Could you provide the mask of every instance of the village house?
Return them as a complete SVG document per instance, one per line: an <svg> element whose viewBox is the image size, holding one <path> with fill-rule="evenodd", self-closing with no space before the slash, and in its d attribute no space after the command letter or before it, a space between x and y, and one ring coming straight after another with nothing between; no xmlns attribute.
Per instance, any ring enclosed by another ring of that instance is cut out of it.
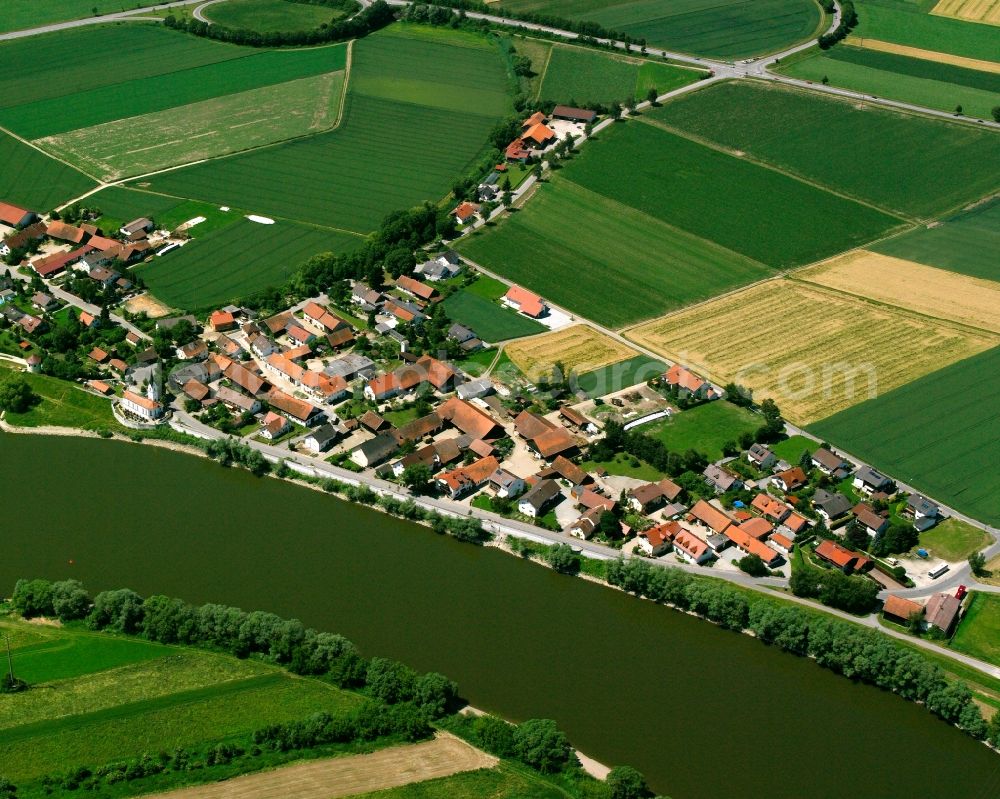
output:
<svg viewBox="0 0 1000 799"><path fill-rule="evenodd" d="M52 278L63 272L70 265L81 259L87 250L85 246L69 252L58 252L37 259L31 262L30 266L41 278L46 279Z"/></svg>
<svg viewBox="0 0 1000 799"><path fill-rule="evenodd" d="M925 615L927 625L938 629L947 636L951 634L959 617L961 609L961 601L951 594L940 592L932 595L926 604Z"/></svg>
<svg viewBox="0 0 1000 799"><path fill-rule="evenodd" d="M223 332L233 330L238 326L234 315L230 312L223 310L216 310L209 316L209 325L215 332Z"/></svg>
<svg viewBox="0 0 1000 799"><path fill-rule="evenodd" d="M203 340L198 339L176 349L176 355L179 360L204 360L208 355L208 348L206 344Z"/></svg>
<svg viewBox="0 0 1000 799"><path fill-rule="evenodd" d="M571 488L571 496L576 506L586 511L592 510L596 508L609 511L614 511L619 503L597 490L581 485L576 485Z"/></svg>
<svg viewBox="0 0 1000 799"><path fill-rule="evenodd" d="M51 310L56 307L58 307L58 302L51 296L43 292L36 292L32 297L32 305L40 311L45 312Z"/></svg>
<svg viewBox="0 0 1000 799"><path fill-rule="evenodd" d="M872 561L859 553L849 550L844 547L829 540L823 540L815 549L816 556L838 568L846 574L859 573L869 570L874 565Z"/></svg>
<svg viewBox="0 0 1000 799"><path fill-rule="evenodd" d="M264 417L261 423L261 436L268 440L274 440L279 438L287 432L292 429L292 425L287 418L270 410Z"/></svg>
<svg viewBox="0 0 1000 799"><path fill-rule="evenodd" d="M739 490L743 485L741 477L722 466L715 464L710 464L703 472L706 481L713 490L720 495L731 490Z"/></svg>
<svg viewBox="0 0 1000 799"><path fill-rule="evenodd" d="M657 482L644 484L631 489L626 494L630 506L636 511L643 514L648 514L663 506L667 502L673 503L683 492L682 488L667 477Z"/></svg>
<svg viewBox="0 0 1000 799"><path fill-rule="evenodd" d="M852 464L834 453L825 447L821 447L811 454L811 462L814 467L823 473L838 480L845 479L853 468Z"/></svg>
<svg viewBox="0 0 1000 799"><path fill-rule="evenodd" d="M832 493L824 489L820 488L815 491L812 501L813 509L828 523L838 519L850 512L851 508L850 499L838 492Z"/></svg>
<svg viewBox="0 0 1000 799"><path fill-rule="evenodd" d="M380 402L415 390L427 382L437 391L445 391L450 388L457 373L449 365L430 356L424 355L414 363L401 366L392 372L372 379L364 388L364 395L371 400Z"/></svg>
<svg viewBox="0 0 1000 799"><path fill-rule="evenodd" d="M582 413L567 405L562 405L559 410L560 417L564 422L568 426L586 434L596 434L599 430L598 426L593 422L586 418Z"/></svg>
<svg viewBox="0 0 1000 799"><path fill-rule="evenodd" d="M924 608L921 604L909 599L891 594L886 597L883 607L883 615L888 619L897 623L905 625L909 623L911 617L916 614L922 617L924 612Z"/></svg>
<svg viewBox="0 0 1000 799"><path fill-rule="evenodd" d="M413 278L407 275L403 275L396 280L395 286L402 291L423 301L431 301L438 298L438 292L434 287Z"/></svg>
<svg viewBox="0 0 1000 799"><path fill-rule="evenodd" d="M326 415L309 403L291 396L277 389L272 389L266 399L273 409L284 414L294 422L310 427L316 426L326 420Z"/></svg>
<svg viewBox="0 0 1000 799"><path fill-rule="evenodd" d="M203 403L211 397L211 389L206 385L191 377L183 386L182 390L185 395L191 399L199 403Z"/></svg>
<svg viewBox="0 0 1000 799"><path fill-rule="evenodd" d="M474 352L483 348L484 344L482 340L477 337L474 331L462 325L455 323L450 327L447 335L450 340L456 341L464 352Z"/></svg>
<svg viewBox="0 0 1000 799"><path fill-rule="evenodd" d="M547 509L561 497L561 491L557 482L550 479L541 479L518 500L518 511L522 514L533 518L537 518L544 515Z"/></svg>
<svg viewBox="0 0 1000 799"><path fill-rule="evenodd" d="M244 413L255 414L261 410L262 406L259 400L235 390L226 386L221 386L217 389L216 398L234 413L240 414ZM197 382L193 377L192 381Z"/></svg>
<svg viewBox="0 0 1000 799"><path fill-rule="evenodd" d="M787 558L791 555L792 550L794 546L794 542L786 536L780 533L773 533L767 541L775 550L779 552Z"/></svg>
<svg viewBox="0 0 1000 799"><path fill-rule="evenodd" d="M731 525L722 532L735 546L748 555L757 555L766 566L771 569L776 568L784 560L780 554L749 533L740 526ZM763 521L758 518L750 521L757 522Z"/></svg>
<svg viewBox="0 0 1000 799"><path fill-rule="evenodd" d="M894 484L892 480L869 466L861 466L854 475L853 482L853 487L858 490L870 495L877 492L890 493L894 490Z"/></svg>
<svg viewBox="0 0 1000 799"><path fill-rule="evenodd" d="M383 295L379 292L372 289L366 284L361 282L355 282L352 287L351 302L361 307L364 311L369 312L377 310L381 305L383 301Z"/></svg>
<svg viewBox="0 0 1000 799"><path fill-rule="evenodd" d="M695 565L701 565L716 556L707 542L693 532L682 528L675 536L673 542L674 550L682 560Z"/></svg>
<svg viewBox="0 0 1000 799"><path fill-rule="evenodd" d="M887 517L878 513L869 505L865 503L859 503L852 508L856 520L867 532L870 536L877 536L885 532L889 525L889 521Z"/></svg>
<svg viewBox="0 0 1000 799"><path fill-rule="evenodd" d="M351 451L350 456L351 460L363 468L369 468L382 462L398 450L399 446L397 439L392 433L385 432L361 444Z"/></svg>
<svg viewBox="0 0 1000 799"><path fill-rule="evenodd" d="M120 402L122 408L128 413L149 422L159 419L164 415L163 404L126 389L122 395Z"/></svg>
<svg viewBox="0 0 1000 799"><path fill-rule="evenodd" d="M400 299L387 298L383 304L383 312L397 322L404 322L418 325L422 323L426 316L418 305Z"/></svg>
<svg viewBox="0 0 1000 799"><path fill-rule="evenodd" d="M146 233L152 231L153 227L153 222L147 218L138 218L128 223L120 228L119 232L123 235L128 237L140 232Z"/></svg>
<svg viewBox="0 0 1000 799"><path fill-rule="evenodd" d="M252 397L260 397L268 393L272 389L271 385L267 380L240 364L231 362L224 371L224 377Z"/></svg>
<svg viewBox="0 0 1000 799"><path fill-rule="evenodd" d="M496 496L502 499L509 498L513 498L521 494L525 490L526 486L525 482L522 478L503 468L499 468L489 477L489 483Z"/></svg>
<svg viewBox="0 0 1000 799"><path fill-rule="evenodd" d="M415 267L414 273L421 275L427 280L434 282L449 279L461 273L462 265L459 256L454 251L448 251Z"/></svg>
<svg viewBox="0 0 1000 799"><path fill-rule="evenodd" d="M688 512L688 521L697 523L701 525L715 533L722 534L733 524L733 520L722 511L703 500L699 500Z"/></svg>
<svg viewBox="0 0 1000 799"><path fill-rule="evenodd" d="M5 202L0 202L0 223L13 227L22 227L31 224L39 217L33 212Z"/></svg>
<svg viewBox="0 0 1000 799"><path fill-rule="evenodd" d="M328 377L340 377L349 382L358 378L367 380L373 377L377 368L375 362L366 356L355 353L349 353L327 364L323 371Z"/></svg>
<svg viewBox="0 0 1000 799"><path fill-rule="evenodd" d="M597 119L597 114L594 110L583 109L566 105L556 105L551 114L551 118L573 122L581 124L593 123Z"/></svg>
<svg viewBox="0 0 1000 799"><path fill-rule="evenodd" d="M795 536L806 531L810 526L809 520L803 516L791 511L781 523L781 529Z"/></svg>
<svg viewBox="0 0 1000 799"><path fill-rule="evenodd" d="M483 377L457 386L456 391L456 396L460 399L466 401L481 398L493 392L494 388L492 381L488 378Z"/></svg>
<svg viewBox="0 0 1000 799"><path fill-rule="evenodd" d="M462 201L452 212L452 214L459 225L465 225L474 221L477 217L481 207L479 204L474 203L467 201Z"/></svg>
<svg viewBox="0 0 1000 799"><path fill-rule="evenodd" d="M541 297L518 286L511 286L503 297L504 304L531 318L539 318L547 314L549 309Z"/></svg>
<svg viewBox="0 0 1000 799"><path fill-rule="evenodd" d="M772 533L774 528L768 521L761 517L757 517L751 516L750 518L740 521L738 525L739 529L748 535L758 540L762 541L768 538Z"/></svg>
<svg viewBox="0 0 1000 799"><path fill-rule="evenodd" d="M494 456L488 456L477 460L467 466L462 466L450 471L445 472L437 477L437 482L450 499L456 499L477 490L485 485L497 470L500 464Z"/></svg>
<svg viewBox="0 0 1000 799"><path fill-rule="evenodd" d="M638 533L636 546L638 550L650 557L656 557L668 553L673 547L673 543L678 533L682 532L683 528L676 521L669 521Z"/></svg>
<svg viewBox="0 0 1000 799"><path fill-rule="evenodd" d="M747 458L749 462L757 468L763 471L769 469L776 464L777 459L774 453L765 445L756 443L751 446L747 452Z"/></svg>
<svg viewBox="0 0 1000 799"><path fill-rule="evenodd" d="M40 240L45 237L47 229L43 222L38 222L29 225L9 236L0 243L0 256L8 256L12 251L28 247L32 242Z"/></svg>
<svg viewBox="0 0 1000 799"><path fill-rule="evenodd" d="M59 220L51 220L47 226L47 236L53 239L66 242L73 244L82 244L87 237L87 233L84 229L66 223Z"/></svg>
<svg viewBox="0 0 1000 799"><path fill-rule="evenodd" d="M392 463L390 468L394 477L400 478L409 466L423 465L434 471L436 466L440 463L437 454L437 448L432 442L408 454Z"/></svg>
<svg viewBox="0 0 1000 799"><path fill-rule="evenodd" d="M902 515L913 519L914 526L917 530L922 532L931 528L939 521L941 515L939 506L922 495L915 493L910 493L906 505L902 511Z"/></svg>
<svg viewBox="0 0 1000 799"><path fill-rule="evenodd" d="M679 364L675 364L664 374L664 379L668 387L677 389L679 396L687 398L704 399L714 399L718 396L712 386L705 380Z"/></svg>
<svg viewBox="0 0 1000 799"><path fill-rule="evenodd" d="M794 468L779 472L772 476L771 482L783 491L787 493L795 491L804 486L808 483L808 479L804 471L801 467L792 467Z"/></svg>
<svg viewBox="0 0 1000 799"><path fill-rule="evenodd" d="M579 466L565 457L560 455L553 460L551 465L540 472L540 476L545 478L552 477L557 477L563 479L572 487L581 486L586 483L593 483L593 478Z"/></svg>
<svg viewBox="0 0 1000 799"><path fill-rule="evenodd" d="M560 426L541 416L525 410L518 415L514 422L516 431L541 458L549 459L559 455L568 455L577 449L579 445L577 441L564 427Z"/></svg>
<svg viewBox="0 0 1000 799"><path fill-rule="evenodd" d="M17 325L21 327L27 335L43 332L47 325L44 320L31 314L23 314L17 321Z"/></svg>

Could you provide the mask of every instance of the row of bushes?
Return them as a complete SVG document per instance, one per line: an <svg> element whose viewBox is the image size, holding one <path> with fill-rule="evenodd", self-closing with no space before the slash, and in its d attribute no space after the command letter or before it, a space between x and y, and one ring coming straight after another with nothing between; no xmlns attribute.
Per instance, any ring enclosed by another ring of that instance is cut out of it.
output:
<svg viewBox="0 0 1000 799"><path fill-rule="evenodd" d="M607 581L627 591L702 616L728 629L751 632L762 641L794 654L815 658L817 664L850 678L872 684L924 705L933 713L978 739L988 738L993 745L1000 745L1000 714L987 726L967 686L962 682L947 679L943 671L916 652L896 645L881 633L792 606L781 605L764 598L748 598L746 593L723 584L697 578L677 568L654 568L642 560L615 561L608 565Z"/></svg>
<svg viewBox="0 0 1000 799"><path fill-rule="evenodd" d="M593 21L573 20L554 15L527 11L519 12L506 8L498 9L485 3L474 0L438 0L433 4L465 11L469 11L532 23L574 32L586 37L597 39L607 39L645 45L645 39L634 39L629 35L608 29Z"/></svg>
<svg viewBox="0 0 1000 799"><path fill-rule="evenodd" d="M363 37L394 22L395 14L392 8L382 0L377 1L354 16L347 19L333 21L317 29L309 31L271 32L263 33L256 31L231 28L217 24L210 24L194 18L180 19L172 15L166 16L164 23L167 27L203 37L239 45L254 47L309 46Z"/></svg>
<svg viewBox="0 0 1000 799"><path fill-rule="evenodd" d="M837 27L834 31L822 34L818 39L818 44L821 49L827 49L845 38L853 27L857 24L858 20L857 14L852 0L844 0L841 4L841 19ZM827 10L832 12L832 2Z"/></svg>
<svg viewBox="0 0 1000 799"><path fill-rule="evenodd" d="M838 569L817 568L808 564L803 560L794 564L790 581L790 587L795 595L803 598L818 599L822 604L851 613L866 614L873 612L877 607L877 595L881 587L872 580L856 575L847 575Z"/></svg>

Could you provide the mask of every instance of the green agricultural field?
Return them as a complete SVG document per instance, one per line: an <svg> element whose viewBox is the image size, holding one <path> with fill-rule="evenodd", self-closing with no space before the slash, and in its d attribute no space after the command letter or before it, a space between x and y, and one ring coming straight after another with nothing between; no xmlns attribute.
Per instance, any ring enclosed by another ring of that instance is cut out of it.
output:
<svg viewBox="0 0 1000 799"><path fill-rule="evenodd" d="M946 220L941 224L932 228L921 228L879 243L871 249L880 253L950 270L975 277L1000 281L1000 264L996 255L1000 250L1000 199L991 203L985 203Z"/></svg>
<svg viewBox="0 0 1000 799"><path fill-rule="evenodd" d="M732 0L676 0L667 5L659 0L500 0L497 13L507 9L519 12L532 12L583 21L596 22L608 29L629 34L635 39L645 39L648 44L695 54L726 59L741 58L779 50L818 34L821 20L820 7L811 0L759 0L749 3Z"/></svg>
<svg viewBox="0 0 1000 799"><path fill-rule="evenodd" d="M651 465L625 453L617 453L611 461L584 461L580 467L589 472L602 467L608 474L628 477L651 482L662 479L664 475Z"/></svg>
<svg viewBox="0 0 1000 799"><path fill-rule="evenodd" d="M761 418L747 410L723 400L719 400L678 412L667 420L638 428L642 433L660 439L671 451L682 452L692 449L700 451L713 461L723 457L723 445L728 442L737 442L742 434L755 432L762 424Z"/></svg>
<svg viewBox="0 0 1000 799"><path fill-rule="evenodd" d="M216 4L205 10L205 17L215 23L231 28L253 30L261 33L312 30L323 24L345 16L343 11L319 5L311 5L290 0L226 0L226 2Z"/></svg>
<svg viewBox="0 0 1000 799"><path fill-rule="evenodd" d="M698 80L706 73L654 62L640 62L582 48L553 46L538 94L542 100L579 105L593 103L609 104L616 101L625 102L631 97L644 100L649 88L654 87L662 94Z"/></svg>
<svg viewBox="0 0 1000 799"><path fill-rule="evenodd" d="M464 290L454 293L444 301L444 308L452 320L469 327L481 338L485 341L493 343L543 332L546 328L542 325L516 312L512 309L502 306L495 300L488 300L474 293Z"/></svg>
<svg viewBox="0 0 1000 799"><path fill-rule="evenodd" d="M951 648L993 664L1000 664L1000 596L993 594L974 591L968 609L950 643Z"/></svg>
<svg viewBox="0 0 1000 799"><path fill-rule="evenodd" d="M0 83L4 88L0 101L0 108L8 108L31 102L59 97L68 98L79 93L120 84L124 76L129 81L139 81L161 75L246 56L257 51L169 30L157 23L128 22L91 27L83 27L37 36L26 37L0 43ZM73 53L72 68L67 70L66 53Z"/></svg>
<svg viewBox="0 0 1000 799"><path fill-rule="evenodd" d="M643 355L637 355L632 358L577 376L577 386L591 397L598 397L625 388L643 383L664 373L668 367L662 361Z"/></svg>
<svg viewBox="0 0 1000 799"><path fill-rule="evenodd" d="M387 212L444 197L456 176L468 169L485 145L489 131L508 108L505 74L498 54L484 38L456 33L451 45L445 31L431 31L428 36L413 28L392 28L356 42L343 120L335 131L159 175L147 181L153 191L249 209L269 216L291 218L359 232L371 231Z"/></svg>
<svg viewBox="0 0 1000 799"><path fill-rule="evenodd" d="M956 518L952 517L947 519L919 536L919 546L929 551L931 556L954 562L964 561L973 553L983 549L992 543L992 537L983 530Z"/></svg>
<svg viewBox="0 0 1000 799"><path fill-rule="evenodd" d="M180 109L171 109L107 123L37 140L38 146L106 181L232 153L327 130L336 125L343 97L344 72L333 72L190 104Z"/></svg>
<svg viewBox="0 0 1000 799"><path fill-rule="evenodd" d="M143 115L167 114L176 117L173 124L181 124L188 111L180 107L256 89L279 86L288 82L345 70L347 45L340 44L304 49L260 50L213 43L228 60L185 67L170 60L162 62L159 73L136 76L130 64L118 74L128 79L112 84L98 83L92 88L84 86L72 94L51 96L45 95L20 103L0 100L0 123L26 138L36 139ZM167 31L167 35L182 40L207 41L183 33ZM138 27L133 34L141 40L140 32L147 29ZM167 51L163 57L173 58Z"/></svg>
<svg viewBox="0 0 1000 799"><path fill-rule="evenodd" d="M522 767L505 763L493 769L483 769L370 793L358 794L352 799L482 799L487 796L491 799L561 799L569 795L564 790Z"/></svg>
<svg viewBox="0 0 1000 799"><path fill-rule="evenodd" d="M509 216L497 226L463 239L459 249L469 258L579 314L616 328L769 276L771 271L759 263L685 232L629 206L627 196L622 203L586 189L566 178L576 178L577 163L573 163L540 188L528 207ZM595 142L580 159L592 157L599 148L613 158L616 144Z"/></svg>
<svg viewBox="0 0 1000 799"><path fill-rule="evenodd" d="M1000 75L908 57L840 45L824 53L818 53L781 70L785 75L820 83L826 78L829 84L876 96L951 112L961 106L966 117L990 119L991 110L998 102L997 91L969 84L1000 85Z"/></svg>
<svg viewBox="0 0 1000 799"><path fill-rule="evenodd" d="M5 133L0 133L0 201L23 206L40 213L45 213L69 200L82 195L97 185L95 181L72 167L54 160Z"/></svg>
<svg viewBox="0 0 1000 799"><path fill-rule="evenodd" d="M946 367L885 394L849 408L810 426L810 431L935 498L979 520L995 525L1000 524L1000 507L995 500L1000 488L1000 470L995 469L1000 452L1000 411L995 400L1000 390L1000 348L995 348Z"/></svg>
<svg viewBox="0 0 1000 799"><path fill-rule="evenodd" d="M60 22L93 16L95 7L99 15L121 11L123 4L99 0L4 0L3 13L0 17L0 33L18 30L24 30Z"/></svg>
<svg viewBox="0 0 1000 799"><path fill-rule="evenodd" d="M271 226L243 220L206 234L178 250L156 258L136 270L154 295L169 306L191 310L203 310L228 303L262 289L282 283L309 257L323 251L344 252L361 245L361 237L335 231L299 225L281 220Z"/></svg>
<svg viewBox="0 0 1000 799"><path fill-rule="evenodd" d="M490 300L495 300L504 296L508 290L508 285L499 280L485 275L480 274L475 281L463 288L465 291Z"/></svg>
<svg viewBox="0 0 1000 799"><path fill-rule="evenodd" d="M95 222L106 231L114 231L130 221L139 217L149 217L159 227L171 230L199 216L205 217L204 221L188 230L192 238L200 238L208 233L243 219L244 212L237 209L222 211L218 206L197 201L191 201L119 186L111 186L92 195L85 201L88 206L100 209L101 215Z"/></svg>
<svg viewBox="0 0 1000 799"><path fill-rule="evenodd" d="M48 426L71 427L87 430L116 430L123 429L114 419L109 400L84 390L73 383L39 374L20 373L42 400L25 413L6 412L5 419L10 425L21 427L35 427ZM0 378L6 377L12 371L5 363L0 363Z"/></svg>
<svg viewBox="0 0 1000 799"><path fill-rule="evenodd" d="M859 37L897 43L929 50L954 54L977 59L999 61L1000 57L997 47L996 30L993 26L922 13L925 9L902 3L869 2L862 0L856 4L860 22L852 34Z"/></svg>
<svg viewBox="0 0 1000 799"><path fill-rule="evenodd" d="M808 263L877 238L898 224L897 218L815 187L790 176L671 133L655 125L639 121L615 125L564 171L573 181L618 202L628 204L650 216L777 269Z"/></svg>
<svg viewBox="0 0 1000 799"><path fill-rule="evenodd" d="M981 166L1000 160L1000 137L995 132L870 106L860 109L851 103L813 93L754 82L741 81L717 84L664 105L648 114L683 132L750 155L835 190L875 204L892 212L927 217L938 215L996 190L998 182L996 172Z"/></svg>

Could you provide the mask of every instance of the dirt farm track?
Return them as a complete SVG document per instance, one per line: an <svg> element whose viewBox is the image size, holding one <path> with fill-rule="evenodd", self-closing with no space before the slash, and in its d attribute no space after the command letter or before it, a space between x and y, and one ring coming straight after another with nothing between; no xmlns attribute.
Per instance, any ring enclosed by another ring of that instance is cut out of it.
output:
<svg viewBox="0 0 1000 799"><path fill-rule="evenodd" d="M266 772L239 777L231 780L147 796L147 799L263 799L332 799L389 788L497 765L497 759L448 734L440 734L434 740L416 744L389 748L374 753L299 763Z"/></svg>

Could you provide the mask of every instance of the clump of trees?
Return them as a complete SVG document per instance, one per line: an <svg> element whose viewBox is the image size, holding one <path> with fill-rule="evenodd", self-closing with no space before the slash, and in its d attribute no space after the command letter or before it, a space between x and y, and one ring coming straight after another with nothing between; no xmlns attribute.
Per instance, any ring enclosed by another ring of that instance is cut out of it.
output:
<svg viewBox="0 0 1000 799"><path fill-rule="evenodd" d="M209 456L218 461L224 466L230 466L235 463L247 469L257 476L262 476L271 471L271 464L259 451L234 438L229 437L222 439L215 439L206 444L206 451Z"/></svg>
<svg viewBox="0 0 1000 799"><path fill-rule="evenodd" d="M852 0L844 0L841 4L841 19L837 27L831 32L822 34L817 40L821 49L827 49L845 38L859 20ZM831 0L824 0L829 7L823 6L830 14L833 10L833 4Z"/></svg>
<svg viewBox="0 0 1000 799"><path fill-rule="evenodd" d="M257 47L308 46L363 37L390 24L396 18L392 7L381 0L377 1L349 19L335 20L310 31L264 32L231 28L217 24L210 24L194 18L177 18L171 14L165 18L164 23L167 27L203 37L239 45Z"/></svg>
<svg viewBox="0 0 1000 799"><path fill-rule="evenodd" d="M41 400L23 376L12 373L0 381L0 410L15 413L23 413L29 410Z"/></svg>

